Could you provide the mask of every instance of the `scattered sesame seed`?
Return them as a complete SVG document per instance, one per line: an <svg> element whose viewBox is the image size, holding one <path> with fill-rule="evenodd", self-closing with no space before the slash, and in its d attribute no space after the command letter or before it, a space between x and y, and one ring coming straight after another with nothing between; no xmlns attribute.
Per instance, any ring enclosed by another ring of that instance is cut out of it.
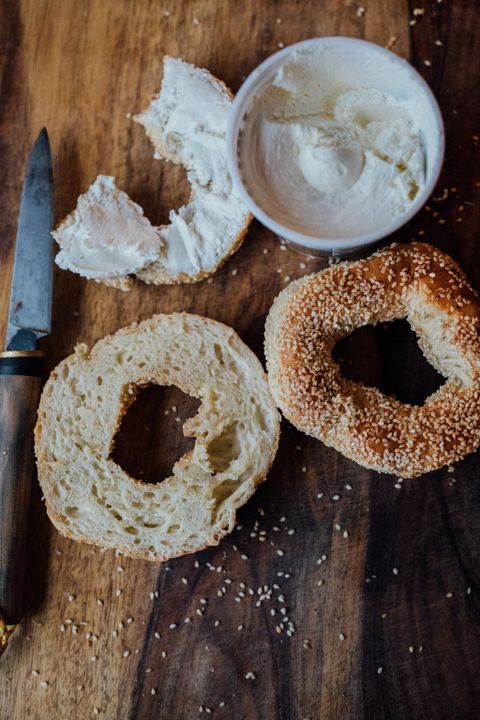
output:
<svg viewBox="0 0 480 720"><path fill-rule="evenodd" d="M377 668L377 674L382 674L383 670L383 667L381 666Z"/></svg>

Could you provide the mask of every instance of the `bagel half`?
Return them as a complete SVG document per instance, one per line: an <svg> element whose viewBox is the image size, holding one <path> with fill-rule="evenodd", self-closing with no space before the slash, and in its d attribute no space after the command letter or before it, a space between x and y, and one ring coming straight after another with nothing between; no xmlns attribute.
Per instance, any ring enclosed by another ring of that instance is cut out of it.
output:
<svg viewBox="0 0 480 720"><path fill-rule="evenodd" d="M265 347L270 388L281 411L297 428L333 447L350 459L379 472L394 473L404 477L414 477L456 461L477 449L480 444L480 309L477 295L460 269L451 258L429 245L414 242L410 245L393 245L363 260L342 263L294 282L279 295L271 309L266 322ZM428 360L447 381L420 406L405 405L393 397L387 397L378 390L343 378L331 354L336 341L360 326L405 318L417 335L419 345Z"/></svg>
<svg viewBox="0 0 480 720"><path fill-rule="evenodd" d="M138 325L133 325L99 341L92 349L82 344L52 372L41 397L35 434L35 448L39 478L50 518L59 531L73 539L120 550L127 556L152 560L164 560L213 545L234 527L236 511L251 495L268 472L276 453L279 436L279 418L260 362L231 328L212 320L191 314L156 315ZM175 463L171 476L158 484L146 484L132 478L110 458L115 436L122 418L140 387L151 383L177 386L184 392L201 399L198 415L184 423L184 434L196 438L194 448Z"/></svg>
<svg viewBox="0 0 480 720"><path fill-rule="evenodd" d="M227 163L225 137L228 115L233 97L226 85L208 72L178 58L165 57L164 62L164 75L160 92L145 110L134 118L144 127L155 148L155 157L182 165L185 169L191 189L189 201L177 210L170 210L168 225L155 226L145 217L142 208L116 187L115 177L99 175L84 194L79 196L76 207L59 225L52 234L61 248L54 261L62 268L123 290L130 290L134 277L150 284L172 284L197 282L213 274L240 246L252 218L246 206L234 188Z"/></svg>

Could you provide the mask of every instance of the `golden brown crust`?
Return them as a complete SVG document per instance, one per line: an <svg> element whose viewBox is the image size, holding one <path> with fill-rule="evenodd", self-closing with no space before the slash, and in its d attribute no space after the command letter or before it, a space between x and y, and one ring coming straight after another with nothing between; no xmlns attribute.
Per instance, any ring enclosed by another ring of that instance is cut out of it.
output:
<svg viewBox="0 0 480 720"><path fill-rule="evenodd" d="M477 296L464 274L452 259L429 245L414 243L410 245L394 245L363 260L336 265L294 283L277 298L267 320L265 341L270 386L279 407L296 427L326 443L366 467L407 477L413 477L460 459L480 446L480 310ZM343 378L330 353L337 340L359 326L406 317L419 337L419 343L427 358L448 380L419 407L406 405L373 389Z"/></svg>

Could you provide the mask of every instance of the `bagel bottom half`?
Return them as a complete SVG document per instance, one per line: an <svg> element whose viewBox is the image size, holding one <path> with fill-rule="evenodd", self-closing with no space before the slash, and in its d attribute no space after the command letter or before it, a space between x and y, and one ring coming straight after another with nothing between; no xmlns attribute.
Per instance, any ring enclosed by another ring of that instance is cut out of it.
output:
<svg viewBox="0 0 480 720"><path fill-rule="evenodd" d="M456 263L437 249L425 244L413 243L409 245L393 245L362 260L338 264L294 282L279 295L271 309L266 323L265 344L269 382L274 398L284 414L297 428L333 447L349 458L369 468L406 477L417 476L463 458L480 447L480 309L477 295ZM427 359L447 380L421 407L404 404L374 388L344 378L331 355L335 343L358 327L406 317L417 336L419 345Z"/></svg>
<svg viewBox="0 0 480 720"><path fill-rule="evenodd" d="M59 531L71 538L119 550L128 556L155 560L164 560L219 543L220 538L233 529L237 508L247 500L265 477L274 459L279 440L279 418L260 362L232 329L215 321L191 314L156 315L137 325L133 325L99 341L91 350L83 344L55 368L45 386L40 403L35 438L38 474L50 518ZM150 383L178 386L182 391L202 400L197 415L184 424L184 434L196 437L194 448L175 463L171 477L157 484L145 484L132 478L111 459L114 438L123 416L139 388Z"/></svg>

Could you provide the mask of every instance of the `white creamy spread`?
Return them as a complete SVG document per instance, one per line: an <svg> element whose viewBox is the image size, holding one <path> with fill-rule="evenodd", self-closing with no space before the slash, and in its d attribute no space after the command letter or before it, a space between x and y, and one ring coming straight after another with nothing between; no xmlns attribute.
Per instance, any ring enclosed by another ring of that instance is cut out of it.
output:
<svg viewBox="0 0 480 720"><path fill-rule="evenodd" d="M156 227L145 217L141 208L115 187L114 178L99 176L86 193L79 197L77 208L55 231L54 237L62 248L55 261L62 267L92 278L111 278L133 273L147 282L172 282L212 272L235 246L237 239L250 220L249 210L234 190L227 164L225 138L227 119L232 99L226 87L207 72L179 59L166 57L164 63L164 76L160 93L136 120L144 126L155 147L155 157L168 159L185 167L192 191L191 200L177 211L171 210L168 225Z"/></svg>
<svg viewBox="0 0 480 720"><path fill-rule="evenodd" d="M283 225L310 236L344 238L366 234L388 226L406 211L425 181L425 155L419 130L413 120L409 99L371 87L363 87L348 79L348 69L337 70L335 59L321 48L297 50L281 66L274 79L254 100L244 122L239 145L240 163L244 181L252 196L268 215Z"/></svg>
<svg viewBox="0 0 480 720"><path fill-rule="evenodd" d="M158 229L153 226L143 214L142 208L130 200L126 193L120 191L116 188L114 178L107 176L98 176L87 192L79 197L76 208L53 234L61 248L55 259L57 264L64 269L69 269L89 278L109 278L126 275L135 272L158 257L162 242Z"/></svg>
<svg viewBox="0 0 480 720"><path fill-rule="evenodd" d="M164 244L158 261L173 277L182 274L195 275L215 268L250 219L248 209L232 187L232 180L227 166L225 136L228 114L231 104L231 97L226 87L206 71L178 59L167 57L164 62L164 77L160 94L145 111L135 118L144 126L156 149L156 157L165 157L184 166L192 189L192 195L188 204L170 214L170 224L160 229ZM156 263L139 276L147 279L156 272Z"/></svg>

